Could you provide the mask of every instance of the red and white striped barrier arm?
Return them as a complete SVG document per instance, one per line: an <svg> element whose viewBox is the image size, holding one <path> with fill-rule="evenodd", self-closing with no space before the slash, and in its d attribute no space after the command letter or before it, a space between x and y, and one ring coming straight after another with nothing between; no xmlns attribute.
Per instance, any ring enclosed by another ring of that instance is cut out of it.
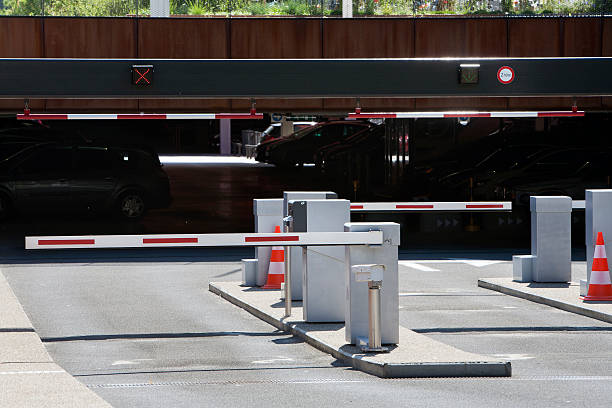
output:
<svg viewBox="0 0 612 408"><path fill-rule="evenodd" d="M147 113L135 114L29 114L26 113L22 114L17 114L17 119L22 120L114 120L119 119L123 120L146 119L185 120L216 119L263 119L263 114L255 113L187 113L151 114Z"/></svg>
<svg viewBox="0 0 612 408"><path fill-rule="evenodd" d="M143 235L110 235L88 236L37 236L25 238L25 249L32 249L101 248L136 248L159 247L216 247L239 246L321 246L344 245L381 245L383 241L382 231L370 231L368 232L322 232L300 233L257 233L249 234L239 233L217 234Z"/></svg>
<svg viewBox="0 0 612 408"><path fill-rule="evenodd" d="M398 203L390 202L354 203L350 204L351 212L416 212L439 211L446 211L450 212L459 211L475 211L479 212L486 211L512 211L512 202L502 202L396 202Z"/></svg>
<svg viewBox="0 0 612 408"><path fill-rule="evenodd" d="M585 115L585 111L516 111L494 112L483 112L468 111L464 112L376 112L359 112L349 113L348 118L478 118L482 117L493 118L527 118L550 117L581 117Z"/></svg>

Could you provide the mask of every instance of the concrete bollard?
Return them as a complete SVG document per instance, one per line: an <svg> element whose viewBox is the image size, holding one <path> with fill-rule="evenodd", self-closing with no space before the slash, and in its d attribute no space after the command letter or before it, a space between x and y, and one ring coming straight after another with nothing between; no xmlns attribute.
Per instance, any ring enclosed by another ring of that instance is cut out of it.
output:
<svg viewBox="0 0 612 408"><path fill-rule="evenodd" d="M519 282L533 282L533 266L536 261L536 257L532 255L515 255L512 257L513 263L513 280Z"/></svg>
<svg viewBox="0 0 612 408"><path fill-rule="evenodd" d="M274 232L276 226L282 226L283 210L283 199L253 199L253 208L255 227L255 232L260 233L270 233ZM271 252L271 247L255 247L255 257L258 259L256 277L256 286L262 286L266 284Z"/></svg>
<svg viewBox="0 0 612 408"><path fill-rule="evenodd" d="M585 199L585 231L586 235L585 239L587 263L587 281L590 282L590 275L592 267L596 238L598 232L602 232L605 244L606 254L612 254L612 189L603 189L599 190L586 190Z"/></svg>
<svg viewBox="0 0 612 408"><path fill-rule="evenodd" d="M532 271L532 279L536 282L569 282L571 278L571 221L572 201L570 197L562 196L532 196L530 201L531 213L531 255L536 257Z"/></svg>
<svg viewBox="0 0 612 408"><path fill-rule="evenodd" d="M308 322L344 322L345 314L345 277L344 273L345 261L345 250L343 246L310 246L300 254L303 264L302 276L303 312L303 319ZM316 200L292 201L293 227L294 232L343 232L345 223L350 222L350 202L346 200L333 200Z"/></svg>
<svg viewBox="0 0 612 408"><path fill-rule="evenodd" d="M379 246L346 246L346 264L345 268L346 284L345 334L347 343L357 344L359 336L368 338L369 333L368 294L368 283L357 281L357 276L352 271L352 265L376 264L384 266L382 286L380 290L381 321L380 323L382 344L399 344L399 297L398 274L398 247L400 243L400 224L387 222L379 223L345 223L344 232L364 232L374 230L382 230L384 243Z"/></svg>
<svg viewBox="0 0 612 408"><path fill-rule="evenodd" d="M257 286L257 269L258 259L242 259L242 265L241 269L242 273L242 285L250 287Z"/></svg>
<svg viewBox="0 0 612 408"><path fill-rule="evenodd" d="M291 290L292 300L300 301L303 299L302 290L302 252L301 248L295 247L290 247L291 269ZM332 192L320 192L288 191L283 193L283 214L281 218L285 217L289 215L288 208L290 201L316 199L333 199L337 198L337 194Z"/></svg>

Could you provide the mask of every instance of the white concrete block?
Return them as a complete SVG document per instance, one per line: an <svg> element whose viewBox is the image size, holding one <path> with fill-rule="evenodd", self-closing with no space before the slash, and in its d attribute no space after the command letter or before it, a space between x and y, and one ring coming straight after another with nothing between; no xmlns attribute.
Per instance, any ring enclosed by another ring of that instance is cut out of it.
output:
<svg viewBox="0 0 612 408"><path fill-rule="evenodd" d="M532 255L516 255L512 257L513 263L513 280L519 282L532 282L533 265L536 260L536 257Z"/></svg>

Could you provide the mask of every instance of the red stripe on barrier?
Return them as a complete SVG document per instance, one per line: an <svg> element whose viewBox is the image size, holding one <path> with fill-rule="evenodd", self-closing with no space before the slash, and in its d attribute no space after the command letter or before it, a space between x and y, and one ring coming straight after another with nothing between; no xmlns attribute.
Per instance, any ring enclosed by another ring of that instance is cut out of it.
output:
<svg viewBox="0 0 612 408"><path fill-rule="evenodd" d="M503 208L503 204L466 204L466 208L471 208L475 209L482 208L482 209L487 208Z"/></svg>
<svg viewBox="0 0 612 408"><path fill-rule="evenodd" d="M539 117L580 117L585 115L585 111L579 111L577 112L538 112L537 115Z"/></svg>
<svg viewBox="0 0 612 408"><path fill-rule="evenodd" d="M456 118L467 117L471 118L482 117L491 117L491 113L470 113L458 114L452 113L454 114L444 114L444 118Z"/></svg>
<svg viewBox="0 0 612 408"><path fill-rule="evenodd" d="M433 203L428 205L396 205L396 209L433 209L434 207Z"/></svg>
<svg viewBox="0 0 612 408"><path fill-rule="evenodd" d="M263 114L244 114L222 113L220 114L215 114L215 118L218 119L263 119Z"/></svg>
<svg viewBox="0 0 612 408"><path fill-rule="evenodd" d="M182 243L198 243L198 239L197 237L195 238L144 238L143 240L143 244L159 244Z"/></svg>
<svg viewBox="0 0 612 408"><path fill-rule="evenodd" d="M350 209L362 209L365 207L362 205L352 205L351 204Z"/></svg>
<svg viewBox="0 0 612 408"><path fill-rule="evenodd" d="M372 114L364 113L349 113L348 116L350 118L396 118L398 114L392 113L370 113Z"/></svg>
<svg viewBox="0 0 612 408"><path fill-rule="evenodd" d="M289 236L279 237L271 236L269 237L245 237L245 242L273 242L294 241L299 241L299 236Z"/></svg>
<svg viewBox="0 0 612 408"><path fill-rule="evenodd" d="M32 114L28 115L22 114L17 114L17 119L20 120L66 120L68 119L68 115L64 114Z"/></svg>
<svg viewBox="0 0 612 408"><path fill-rule="evenodd" d="M38 240L38 245L91 245L95 244L95 240L93 239L67 239L65 240Z"/></svg>
<svg viewBox="0 0 612 408"><path fill-rule="evenodd" d="M167 119L167 115L165 114L117 114L117 119Z"/></svg>

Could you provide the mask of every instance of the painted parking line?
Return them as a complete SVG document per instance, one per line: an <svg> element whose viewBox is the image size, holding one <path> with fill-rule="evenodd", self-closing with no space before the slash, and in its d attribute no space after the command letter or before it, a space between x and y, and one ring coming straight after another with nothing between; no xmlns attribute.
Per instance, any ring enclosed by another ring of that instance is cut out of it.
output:
<svg viewBox="0 0 612 408"><path fill-rule="evenodd" d="M424 271L440 271L433 268L428 269L422 264L465 264L479 268L505 262L507 261L491 260L463 259L443 259L439 260L400 260L399 263L401 265L410 267Z"/></svg>
<svg viewBox="0 0 612 408"><path fill-rule="evenodd" d="M407 267L421 271L430 272L439 272L439 269L437 269L422 265L416 262L406 261L399 261L398 263L399 265Z"/></svg>
<svg viewBox="0 0 612 408"><path fill-rule="evenodd" d="M16 371L0 372L0 375L16 375L35 374L50 374L65 373L65 371L61 370L40 370L36 371Z"/></svg>

